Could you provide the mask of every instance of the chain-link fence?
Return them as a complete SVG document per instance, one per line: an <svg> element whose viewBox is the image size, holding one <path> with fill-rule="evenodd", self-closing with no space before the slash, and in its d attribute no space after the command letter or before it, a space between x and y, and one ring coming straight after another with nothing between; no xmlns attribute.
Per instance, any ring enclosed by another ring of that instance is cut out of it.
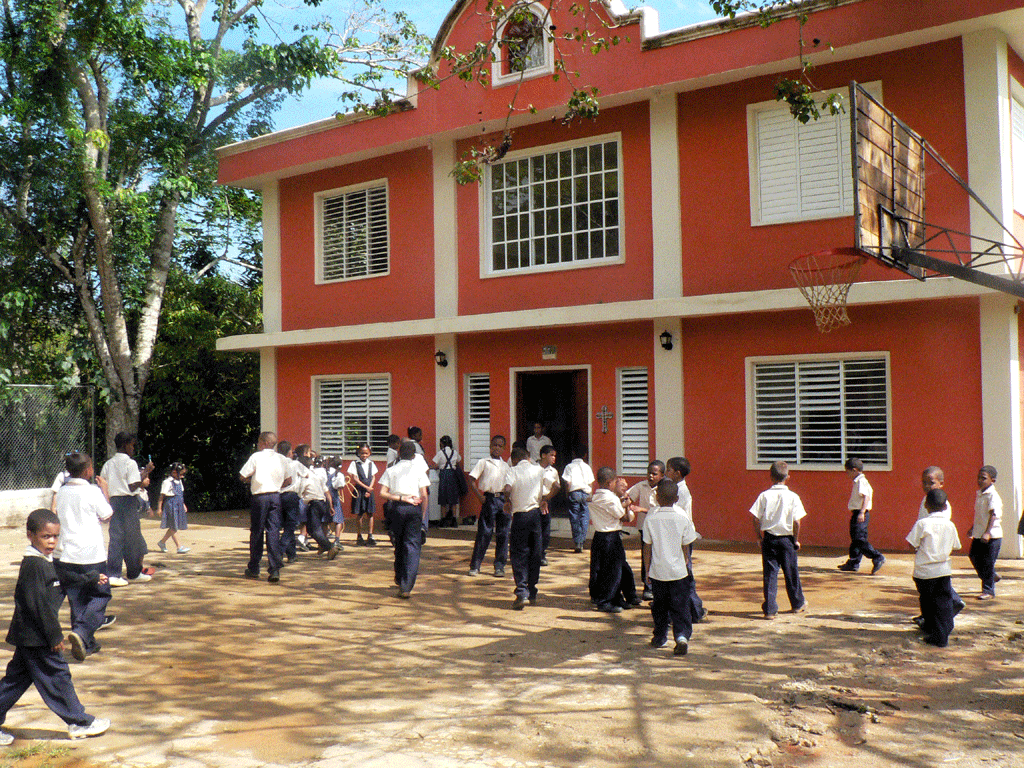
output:
<svg viewBox="0 0 1024 768"><path fill-rule="evenodd" d="M49 385L10 385L0 387L0 491L50 487L55 475L64 467L65 454L74 450L84 450L95 456L95 395L92 387L76 387L63 391Z"/></svg>

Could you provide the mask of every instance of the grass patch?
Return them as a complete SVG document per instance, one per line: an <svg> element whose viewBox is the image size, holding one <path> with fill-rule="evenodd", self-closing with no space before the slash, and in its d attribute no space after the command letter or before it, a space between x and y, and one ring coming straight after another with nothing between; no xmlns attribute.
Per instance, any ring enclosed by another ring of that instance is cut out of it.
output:
<svg viewBox="0 0 1024 768"><path fill-rule="evenodd" d="M0 757L0 768L15 768L30 760L33 765L39 768L48 768L53 765L51 761L66 757L70 752L69 747L57 744L42 742L28 746L4 751Z"/></svg>

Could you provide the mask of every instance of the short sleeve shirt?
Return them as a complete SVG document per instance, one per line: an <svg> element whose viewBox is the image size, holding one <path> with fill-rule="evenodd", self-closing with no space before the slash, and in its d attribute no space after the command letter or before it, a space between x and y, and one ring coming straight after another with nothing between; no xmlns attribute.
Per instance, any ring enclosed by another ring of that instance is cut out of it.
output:
<svg viewBox="0 0 1024 768"><path fill-rule="evenodd" d="M539 507L544 485L544 469L524 458L514 467L509 468L505 474L503 487L510 487L509 497L513 514L528 511Z"/></svg>
<svg viewBox="0 0 1024 768"><path fill-rule="evenodd" d="M583 491L589 493L595 480L593 472L588 464L581 459L575 459L566 466L563 472L562 477L566 484L566 492Z"/></svg>
<svg viewBox="0 0 1024 768"><path fill-rule="evenodd" d="M289 474L291 467L286 468L285 463L290 461L273 449L267 448L255 453L249 458L240 471L240 475L244 478L251 478L251 492L255 495L280 492L285 479Z"/></svg>
<svg viewBox="0 0 1024 768"><path fill-rule="evenodd" d="M955 548L960 548L961 544L955 525L948 519L942 517L941 510L917 521L905 539L916 549L913 577L921 579L932 579L952 575L951 551Z"/></svg>
<svg viewBox="0 0 1024 768"><path fill-rule="evenodd" d="M788 536L794 534L794 522L803 518L806 514L799 496L783 484L776 484L769 489L761 493L749 511L753 516L759 520L761 530L777 536Z"/></svg>
<svg viewBox="0 0 1024 768"><path fill-rule="evenodd" d="M538 462L540 458L540 452L544 446L554 445L548 436L543 435L539 438L531 435L526 442L526 447L533 462Z"/></svg>
<svg viewBox="0 0 1024 768"><path fill-rule="evenodd" d="M461 457L459 453L452 448L450 455L446 455L445 451L441 450L434 456L433 463L440 469L448 468L455 469L457 464L461 461Z"/></svg>
<svg viewBox="0 0 1024 768"><path fill-rule="evenodd" d="M683 548L697 539L691 520L677 507L654 507L650 509L644 522L644 542L651 544L651 559L648 569L648 577L658 581L674 581L685 578L689 573Z"/></svg>
<svg viewBox="0 0 1024 768"><path fill-rule="evenodd" d="M422 489L430 487L430 481L426 473L419 464L412 460L402 460L385 470L380 479L380 487L388 489L390 493L402 496L419 496Z"/></svg>
<svg viewBox="0 0 1024 768"><path fill-rule="evenodd" d="M509 469L509 465L502 459L495 459L489 456L479 460L469 474L477 483L478 489L483 493L501 493L504 489L506 473Z"/></svg>
<svg viewBox="0 0 1024 768"><path fill-rule="evenodd" d="M1002 510L1002 503L994 485L984 490L977 490L974 521L971 532L971 537L980 539L988 529L990 517L994 517L990 534L992 539L1002 538L1001 520Z"/></svg>
<svg viewBox="0 0 1024 768"><path fill-rule="evenodd" d="M866 511L872 510L873 491L864 474L860 472L853 480L851 494L848 504L849 510L859 510L863 507Z"/></svg>
<svg viewBox="0 0 1024 768"><path fill-rule="evenodd" d="M87 565L106 562L107 554L101 524L112 516L113 510L99 487L79 478L71 478L58 490L56 498L56 512L60 520L61 530L57 548L54 556L67 563Z"/></svg>
<svg viewBox="0 0 1024 768"><path fill-rule="evenodd" d="M124 453L118 452L110 459L105 462L100 473L102 477L107 483L109 497L133 496L137 493L130 489L130 484L141 483L141 477L138 466L132 458Z"/></svg>
<svg viewBox="0 0 1024 768"><path fill-rule="evenodd" d="M594 494L588 505L590 516L590 522L596 532L603 533L622 530L621 518L624 512L620 499L611 491L605 488L599 488Z"/></svg>

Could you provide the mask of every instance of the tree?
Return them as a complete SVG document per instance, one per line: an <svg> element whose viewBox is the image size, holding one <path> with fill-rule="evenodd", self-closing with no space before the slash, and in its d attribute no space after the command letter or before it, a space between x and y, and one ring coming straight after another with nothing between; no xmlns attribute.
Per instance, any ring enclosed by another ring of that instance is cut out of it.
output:
<svg viewBox="0 0 1024 768"><path fill-rule="evenodd" d="M255 201L249 192L216 188L214 147L270 131L272 113L285 95L299 93L316 77L334 77L349 88L342 97L352 100L357 92L385 91L384 78L419 61L426 44L403 14L386 14L379 0L364 0L338 27L325 20L286 32L276 26L268 31L263 0L184 0L156 2L141 0L4 0L0 32L0 218L6 258L19 269L38 270L40 260L48 265L43 287L47 305L74 296L74 319L82 322L106 404L107 449L117 431L138 429L142 399L150 378L169 270L181 258L180 223L190 221L190 264L217 249L216 228L244 222ZM37 333L60 339L57 329L44 323ZM6 301L32 301L8 291ZM360 39L357 28L371 31L372 39ZM265 43L261 34L275 35L278 42Z"/></svg>

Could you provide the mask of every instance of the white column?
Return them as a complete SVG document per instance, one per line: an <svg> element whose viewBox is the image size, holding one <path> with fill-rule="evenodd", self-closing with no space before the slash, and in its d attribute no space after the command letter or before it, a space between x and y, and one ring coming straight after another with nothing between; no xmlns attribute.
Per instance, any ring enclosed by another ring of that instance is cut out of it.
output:
<svg viewBox="0 0 1024 768"><path fill-rule="evenodd" d="M681 323L679 318L654 320L652 341L654 353L654 392L656 437L655 444L655 455L663 459L671 456L684 455L685 443L683 428L683 371ZM659 336L666 330L672 335L673 350L663 350Z"/></svg>
<svg viewBox="0 0 1024 768"><path fill-rule="evenodd" d="M435 350L445 352L448 363L447 367L435 366L435 416L436 440L446 434L452 437L460 453L465 456L467 448L459 442L458 395L458 381L457 340L455 334L440 334L434 336Z"/></svg>
<svg viewBox="0 0 1024 768"><path fill-rule="evenodd" d="M262 190L263 263L263 316L264 332L269 333L282 331L280 207L278 182L270 182Z"/></svg>
<svg viewBox="0 0 1024 768"><path fill-rule="evenodd" d="M272 431L277 432L277 383L276 348L260 348L260 417L261 431Z"/></svg>
<svg viewBox="0 0 1024 768"><path fill-rule="evenodd" d="M452 141L439 138L432 143L433 181L434 275L435 318L449 318L458 316L458 271L456 182L450 174L455 164L455 147Z"/></svg>
<svg viewBox="0 0 1024 768"><path fill-rule="evenodd" d="M674 93L656 95L649 103L652 189L653 290L653 299L682 296L681 255L681 193L678 136L678 118L677 99Z"/></svg>

